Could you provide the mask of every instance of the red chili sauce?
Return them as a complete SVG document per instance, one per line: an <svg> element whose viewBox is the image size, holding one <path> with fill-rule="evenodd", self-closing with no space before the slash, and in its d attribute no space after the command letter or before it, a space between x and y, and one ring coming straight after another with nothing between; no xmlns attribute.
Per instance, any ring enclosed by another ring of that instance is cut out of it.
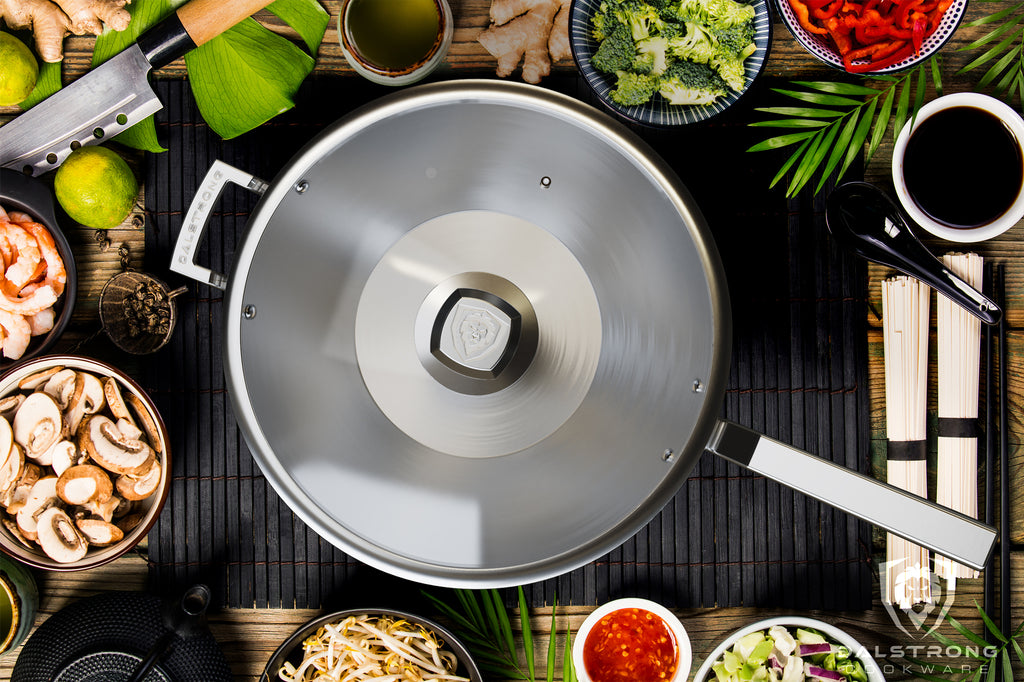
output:
<svg viewBox="0 0 1024 682"><path fill-rule="evenodd" d="M671 680L675 674L678 662L676 644L672 630L662 618L651 612L640 608L624 608L612 612L600 619L587 636L584 643L583 660L586 671L593 682L651 682Z"/></svg>

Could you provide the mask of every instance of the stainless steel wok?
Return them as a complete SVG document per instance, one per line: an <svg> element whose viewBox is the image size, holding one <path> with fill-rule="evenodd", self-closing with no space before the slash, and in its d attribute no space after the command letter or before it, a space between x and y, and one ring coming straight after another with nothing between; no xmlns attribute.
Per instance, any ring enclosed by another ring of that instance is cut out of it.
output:
<svg viewBox="0 0 1024 682"><path fill-rule="evenodd" d="M619 124L582 103L539 88L494 81L462 81L420 86L379 100L332 125L296 155L271 184L219 162L211 168L185 218L171 269L225 290L225 366L235 413L255 458L281 497L312 528L348 553L393 574L439 585L482 587L532 582L568 571L610 550L633 534L666 504L707 449L967 564L983 566L995 539L992 528L719 419L730 355L730 306L718 254L700 212L679 180L652 150ZM193 262L211 210L227 182L262 193L228 276Z"/></svg>

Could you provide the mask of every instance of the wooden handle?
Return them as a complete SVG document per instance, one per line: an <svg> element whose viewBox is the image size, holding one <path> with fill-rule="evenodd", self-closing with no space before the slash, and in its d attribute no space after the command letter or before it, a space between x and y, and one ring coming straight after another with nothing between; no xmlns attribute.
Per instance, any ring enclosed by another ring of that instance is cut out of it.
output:
<svg viewBox="0 0 1024 682"><path fill-rule="evenodd" d="M219 35L247 17L269 5L272 0L192 0L177 10L177 15L186 31L197 47Z"/></svg>

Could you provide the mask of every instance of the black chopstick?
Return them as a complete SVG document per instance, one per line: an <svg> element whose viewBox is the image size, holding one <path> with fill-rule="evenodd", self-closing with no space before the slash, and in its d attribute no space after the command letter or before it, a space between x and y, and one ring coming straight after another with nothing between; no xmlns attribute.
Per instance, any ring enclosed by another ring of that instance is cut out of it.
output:
<svg viewBox="0 0 1024 682"><path fill-rule="evenodd" d="M1009 437L1007 387L1007 357L1005 301L1005 272L1003 266L996 266L996 293L1000 308L1004 311L999 323L999 358L1000 462L1000 558L1000 628L1004 634L1010 633L1010 544L1009 531L1010 527L1009 512Z"/></svg>
<svg viewBox="0 0 1024 682"><path fill-rule="evenodd" d="M995 426L994 365L993 354L995 341L991 325L984 325L984 340L986 351L985 374L985 405L986 427L985 462L985 501L984 520L987 525L995 524L995 502L994 498L995 482ZM992 614L994 606L994 551L986 563L983 578L983 607L986 613ZM991 263L985 263L985 273L982 281L991 285L990 293L995 288ZM992 643L994 637L986 627L984 634L986 642Z"/></svg>

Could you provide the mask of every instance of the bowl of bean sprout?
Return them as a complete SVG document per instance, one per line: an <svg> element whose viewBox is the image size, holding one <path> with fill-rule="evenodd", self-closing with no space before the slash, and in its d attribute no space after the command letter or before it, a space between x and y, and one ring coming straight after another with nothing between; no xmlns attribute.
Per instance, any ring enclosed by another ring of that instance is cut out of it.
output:
<svg viewBox="0 0 1024 682"><path fill-rule="evenodd" d="M349 609L319 617L305 624L280 645L271 657L261 677L261 682L304 682L336 680L404 680L439 680L449 682L482 682L482 675L464 645L446 628L428 619L407 612L375 609Z"/></svg>

